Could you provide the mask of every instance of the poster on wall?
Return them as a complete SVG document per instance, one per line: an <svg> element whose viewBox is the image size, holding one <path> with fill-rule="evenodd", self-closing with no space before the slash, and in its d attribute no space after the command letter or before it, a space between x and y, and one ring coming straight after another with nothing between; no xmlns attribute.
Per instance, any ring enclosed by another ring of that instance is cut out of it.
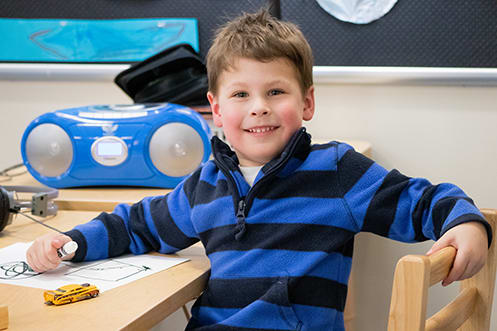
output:
<svg viewBox="0 0 497 331"><path fill-rule="evenodd" d="M0 48L0 61L7 62L35 62L90 63L125 63L141 61L169 47L183 43L190 44L198 53L199 47L197 18L165 18L89 20L85 19L28 19L0 18L0 33L3 37L2 44Z"/></svg>

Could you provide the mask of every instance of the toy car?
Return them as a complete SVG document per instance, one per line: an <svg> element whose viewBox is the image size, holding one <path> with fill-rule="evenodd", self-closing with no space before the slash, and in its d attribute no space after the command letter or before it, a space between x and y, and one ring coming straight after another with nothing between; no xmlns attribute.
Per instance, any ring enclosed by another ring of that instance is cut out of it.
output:
<svg viewBox="0 0 497 331"><path fill-rule="evenodd" d="M99 294L99 290L96 286L85 283L80 285L78 284L72 284L63 286L55 290L48 290L44 292L45 304L50 305L60 305L74 302L95 297Z"/></svg>

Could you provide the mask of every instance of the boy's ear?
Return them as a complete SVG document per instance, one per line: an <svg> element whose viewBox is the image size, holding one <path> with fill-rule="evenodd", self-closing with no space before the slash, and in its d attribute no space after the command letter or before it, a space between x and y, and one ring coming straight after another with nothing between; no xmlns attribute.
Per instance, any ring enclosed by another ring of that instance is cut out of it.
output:
<svg viewBox="0 0 497 331"><path fill-rule="evenodd" d="M304 96L304 105L303 116L303 120L308 121L312 119L314 114L315 108L314 87L314 86L309 87L309 88Z"/></svg>
<svg viewBox="0 0 497 331"><path fill-rule="evenodd" d="M208 92L207 93L207 98L210 104L212 114L213 118L213 123L218 127L222 127L221 114L219 108L219 104L217 99L215 95L210 91Z"/></svg>

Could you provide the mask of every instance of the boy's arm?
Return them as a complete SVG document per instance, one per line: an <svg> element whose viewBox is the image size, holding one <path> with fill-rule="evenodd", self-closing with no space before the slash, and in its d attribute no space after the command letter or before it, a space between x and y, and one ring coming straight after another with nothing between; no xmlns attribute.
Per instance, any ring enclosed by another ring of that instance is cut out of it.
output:
<svg viewBox="0 0 497 331"><path fill-rule="evenodd" d="M102 213L90 222L79 225L64 234L49 234L36 239L27 252L27 262L35 271L40 272L56 268L61 263L61 258L57 256L56 250L72 239L79 245L75 254L64 258L64 260L71 259L76 262L86 260L94 260L117 256L127 253L141 254L153 250L163 253L171 253L187 247L198 241L197 235L190 220L190 205L183 189L184 181L166 196L150 197L130 206L123 204L118 205L112 213Z"/></svg>
<svg viewBox="0 0 497 331"><path fill-rule="evenodd" d="M372 232L389 238L406 242L417 242L429 239L439 240L432 251L451 245L457 248L455 268L447 278L445 283L473 274L485 260L486 250L491 240L491 229L477 208L461 189L454 185L445 183L433 186L427 179L407 177L396 170L388 171L373 161L356 152L349 145L339 144L339 158L337 167L345 201L356 224L358 231Z"/></svg>
<svg viewBox="0 0 497 331"><path fill-rule="evenodd" d="M94 260L118 256L126 253L141 254L154 250L163 253L171 253L187 247L195 243L199 240L190 220L190 206L181 182L172 192L164 196L148 197L133 205L121 204L116 207L112 213L102 213L93 220L85 224L79 225L65 234L71 237L78 245L78 249L72 261Z"/></svg>

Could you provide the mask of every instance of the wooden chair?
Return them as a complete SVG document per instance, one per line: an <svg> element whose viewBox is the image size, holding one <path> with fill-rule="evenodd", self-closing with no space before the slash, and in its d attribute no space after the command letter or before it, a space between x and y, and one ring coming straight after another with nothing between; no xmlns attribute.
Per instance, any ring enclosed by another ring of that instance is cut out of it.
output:
<svg viewBox="0 0 497 331"><path fill-rule="evenodd" d="M480 272L471 278L460 282L460 293L455 299L428 319L426 321L426 311L428 292L428 288L444 279L448 273L455 255L455 249L451 247L446 248L429 257L422 255L407 255L400 259L396 267L393 285L388 327L388 331L452 331L456 330L463 331L488 331L490 327L490 320L496 275L496 239L497 210L482 210L483 214L492 227L493 231L493 242L490 248L487 262Z"/></svg>

